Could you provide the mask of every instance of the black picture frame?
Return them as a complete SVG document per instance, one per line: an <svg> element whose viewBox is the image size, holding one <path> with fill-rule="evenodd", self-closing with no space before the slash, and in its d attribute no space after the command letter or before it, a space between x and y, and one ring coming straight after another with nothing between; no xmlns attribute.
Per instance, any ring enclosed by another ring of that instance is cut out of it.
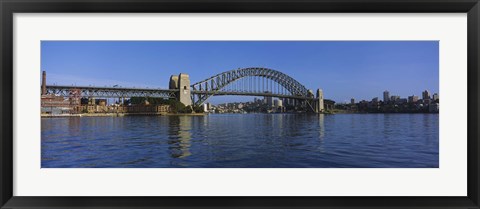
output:
<svg viewBox="0 0 480 209"><path fill-rule="evenodd" d="M479 35L480 5L478 0L337 0L227 0L102 0L0 0L1 20L1 53L0 58L1 68L0 115L1 119L0 158L0 202L1 208L214 208L356 208L479 208L479 151L478 134L480 129L478 124L479 114L478 109L479 93L479 62L480 58ZM468 149L468 195L464 197L302 197L27 197L13 196L13 117L13 49L13 13L84 13L152 13L161 12L170 13L203 12L256 13L260 12L273 13L287 12L306 13L420 13L468 13Z"/></svg>

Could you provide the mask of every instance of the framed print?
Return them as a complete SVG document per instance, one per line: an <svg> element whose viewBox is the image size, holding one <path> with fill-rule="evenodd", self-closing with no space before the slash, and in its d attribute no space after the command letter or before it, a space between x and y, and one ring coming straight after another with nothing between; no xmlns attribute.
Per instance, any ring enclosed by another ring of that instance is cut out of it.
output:
<svg viewBox="0 0 480 209"><path fill-rule="evenodd" d="M316 1L161 1L1 1L2 20L1 149L1 208L198 208L202 207L243 208L309 207L330 208L478 208L478 58L479 6L477 0L455 1Z"/></svg>

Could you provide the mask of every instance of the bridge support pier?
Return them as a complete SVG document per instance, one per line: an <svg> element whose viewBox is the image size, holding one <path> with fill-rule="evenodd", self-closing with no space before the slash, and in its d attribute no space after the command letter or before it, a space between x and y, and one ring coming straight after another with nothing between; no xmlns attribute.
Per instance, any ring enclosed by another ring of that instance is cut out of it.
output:
<svg viewBox="0 0 480 209"><path fill-rule="evenodd" d="M178 89L180 90L177 95L177 101L181 102L182 103L186 106L192 105L192 101L190 83L189 75L184 73L180 73L178 76L174 75L173 74L170 78L169 87L171 89Z"/></svg>
<svg viewBox="0 0 480 209"><path fill-rule="evenodd" d="M316 113L320 113L324 112L324 100L323 91L321 89L317 89L316 98L314 103L315 105L315 111Z"/></svg>

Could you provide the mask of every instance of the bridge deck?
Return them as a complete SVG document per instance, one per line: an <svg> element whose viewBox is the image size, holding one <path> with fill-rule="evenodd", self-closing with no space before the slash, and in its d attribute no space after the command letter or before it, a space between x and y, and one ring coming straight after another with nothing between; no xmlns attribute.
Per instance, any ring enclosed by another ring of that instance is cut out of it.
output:
<svg viewBox="0 0 480 209"><path fill-rule="evenodd" d="M106 87L84 86L76 86L54 85L46 85L47 93L54 94L67 97L72 95L72 92L78 91L81 97L97 97L108 98L131 97L152 97L175 98L175 94L181 90L175 89L145 88L136 88L114 87ZM302 99L312 99L301 96L290 95L284 94L276 94L260 92L252 92L240 91L236 92L232 91L210 91L192 90L191 93L195 95L200 95L204 94L215 95L219 96L222 95L230 95L253 96L266 96L283 98Z"/></svg>
<svg viewBox="0 0 480 209"><path fill-rule="evenodd" d="M46 85L47 93L54 94L67 97L78 92L80 97L95 97L108 98L131 97L156 97L171 98L175 98L175 94L180 90L174 89L175 90L169 89L141 88L135 88L113 87L106 87L84 86L66 86Z"/></svg>

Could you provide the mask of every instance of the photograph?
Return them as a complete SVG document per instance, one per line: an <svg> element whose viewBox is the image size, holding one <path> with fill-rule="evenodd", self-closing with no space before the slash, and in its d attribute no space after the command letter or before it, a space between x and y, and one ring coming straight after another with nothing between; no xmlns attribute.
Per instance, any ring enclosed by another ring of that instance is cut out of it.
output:
<svg viewBox="0 0 480 209"><path fill-rule="evenodd" d="M41 168L289 168L440 168L439 157L439 40L345 41L294 40L282 41L259 41L153 40L149 41L67 40L42 40L40 45L41 53L38 78L40 82L41 148Z"/></svg>
<svg viewBox="0 0 480 209"><path fill-rule="evenodd" d="M96 0L82 1L50 0L22 1L0 0L2 17L0 39L2 73L0 113L2 120L0 151L0 208L227 208L235 209L286 208L480 208L479 129L480 52L479 43L480 0L416 0L404 2L396 0L228 1L192 0L182 1L160 0Z"/></svg>

